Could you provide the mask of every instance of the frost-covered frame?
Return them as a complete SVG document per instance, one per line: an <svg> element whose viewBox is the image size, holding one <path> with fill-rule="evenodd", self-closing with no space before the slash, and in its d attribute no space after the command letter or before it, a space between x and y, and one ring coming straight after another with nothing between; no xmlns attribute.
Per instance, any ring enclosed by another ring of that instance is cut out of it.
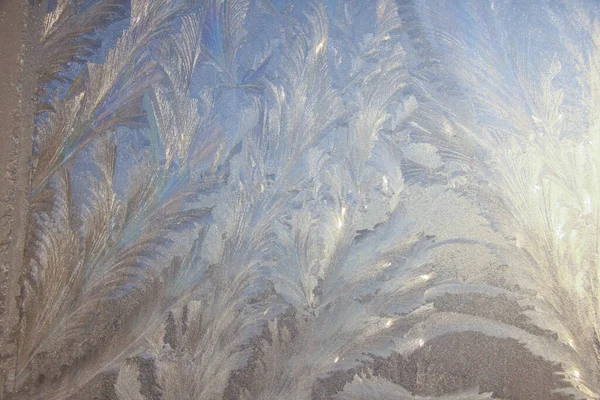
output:
<svg viewBox="0 0 600 400"><path fill-rule="evenodd" d="M30 6L44 11L36 63L35 126L25 244L13 311L3 308L2 394L13 399L537 399L596 398L600 397L599 269L600 235L600 29L597 4L591 1L484 1L302 0L58 0Z"/></svg>

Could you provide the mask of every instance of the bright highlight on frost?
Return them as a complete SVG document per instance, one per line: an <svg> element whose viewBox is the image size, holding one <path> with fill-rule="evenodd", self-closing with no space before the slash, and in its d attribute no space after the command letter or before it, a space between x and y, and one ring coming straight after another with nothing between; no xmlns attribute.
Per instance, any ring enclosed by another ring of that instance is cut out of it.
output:
<svg viewBox="0 0 600 400"><path fill-rule="evenodd" d="M323 50L325 43L325 39L322 39L318 44L316 47L315 52L316 56L317 55Z"/></svg>

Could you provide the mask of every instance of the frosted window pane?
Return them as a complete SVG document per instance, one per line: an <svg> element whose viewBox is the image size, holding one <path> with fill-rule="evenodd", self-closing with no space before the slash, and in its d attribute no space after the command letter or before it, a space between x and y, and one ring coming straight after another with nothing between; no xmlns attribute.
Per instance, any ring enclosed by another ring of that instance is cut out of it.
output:
<svg viewBox="0 0 600 400"><path fill-rule="evenodd" d="M3 393L11 399L589 399L600 398L599 245L600 175L600 32L597 2L522 1L264 0L58 0L29 6L32 29L38 29L35 55L27 56L37 82L29 204L24 206L24 251L12 302L3 321Z"/></svg>

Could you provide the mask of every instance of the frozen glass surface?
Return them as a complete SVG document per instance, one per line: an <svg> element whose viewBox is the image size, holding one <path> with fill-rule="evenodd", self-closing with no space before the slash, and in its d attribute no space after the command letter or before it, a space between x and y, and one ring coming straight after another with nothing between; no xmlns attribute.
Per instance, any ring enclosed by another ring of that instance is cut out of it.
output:
<svg viewBox="0 0 600 400"><path fill-rule="evenodd" d="M29 58L36 82L30 196L23 209L24 249L12 298L3 309L3 393L10 399L536 399L598 399L600 393L600 28L597 1L194 0L57 0L29 6L37 41Z"/></svg>

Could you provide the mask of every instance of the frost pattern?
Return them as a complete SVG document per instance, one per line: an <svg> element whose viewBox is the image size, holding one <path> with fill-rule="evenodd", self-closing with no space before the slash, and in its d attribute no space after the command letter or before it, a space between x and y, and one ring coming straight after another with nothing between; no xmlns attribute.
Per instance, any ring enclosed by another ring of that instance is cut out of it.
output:
<svg viewBox="0 0 600 400"><path fill-rule="evenodd" d="M278 0L99 0L92 2L56 0L41 29L35 140L27 234L18 301L19 324L9 328L17 350L5 375L3 393L13 399L600 399L600 113L600 29L597 4L591 1L492 1L488 2L361 0L296 1Z"/></svg>

